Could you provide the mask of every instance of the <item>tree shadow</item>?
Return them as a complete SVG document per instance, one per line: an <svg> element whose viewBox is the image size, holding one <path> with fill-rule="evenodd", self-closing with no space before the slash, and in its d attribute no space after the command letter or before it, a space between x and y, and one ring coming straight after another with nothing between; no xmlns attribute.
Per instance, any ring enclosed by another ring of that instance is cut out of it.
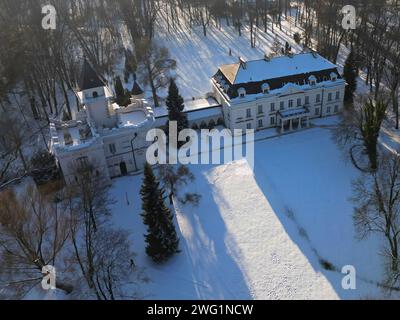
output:
<svg viewBox="0 0 400 320"><path fill-rule="evenodd" d="M268 142L270 150L280 150L280 154L270 154L268 158L264 154L262 142L255 151L254 179L290 238L296 244L315 271L322 274L329 281L339 298L346 299L355 299L377 294L379 290L373 282L379 281L377 256L379 241L360 242L356 240L352 218L352 206L349 200L351 193L351 179L356 176L356 170L348 163L344 163L333 141L330 141L330 134L318 135L317 129L295 134L304 136L300 139L296 135L278 138ZM357 290L343 290L341 281L345 275L340 272L344 265L353 265L357 271Z"/></svg>
<svg viewBox="0 0 400 320"><path fill-rule="evenodd" d="M200 165L190 167L196 177L196 181L194 185L190 186L190 192L196 192L201 195L200 206L196 207L189 205L175 204L181 236L181 248L183 252L187 257L191 265L191 278L197 299L252 299L245 275L235 260L237 246L234 241L230 236L220 212L219 208L214 201L214 197L210 183L202 173L206 167L211 169L212 165ZM225 205L230 206L226 202Z"/></svg>

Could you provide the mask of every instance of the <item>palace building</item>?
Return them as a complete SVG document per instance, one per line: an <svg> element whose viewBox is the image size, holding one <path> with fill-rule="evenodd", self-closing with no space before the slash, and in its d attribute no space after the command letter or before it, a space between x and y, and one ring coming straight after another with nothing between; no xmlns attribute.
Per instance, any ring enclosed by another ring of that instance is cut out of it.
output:
<svg viewBox="0 0 400 320"><path fill-rule="evenodd" d="M332 115L338 113L343 107L345 83L338 71L337 66L315 53L300 53L302 54L280 56L274 58L264 57L264 59L249 61L239 58L238 63L222 65L212 79L213 92L216 99L221 105L226 126L231 129L252 129L259 130L276 126L280 132L309 126L310 119Z"/></svg>
<svg viewBox="0 0 400 320"><path fill-rule="evenodd" d="M343 107L345 83L337 69L338 67L314 52L248 61L241 59L236 63L221 66L211 80L213 92L202 98L185 101L185 107L190 127L194 129L211 128L217 125L224 125L230 129L250 129L259 130L276 127L280 133L309 126L312 119L337 114ZM98 173L104 175L110 182L111 178L136 172L142 169L146 160L146 150L151 143L145 140L149 129L164 127L169 119L166 107L153 108L144 97L144 92L135 80L131 93L131 103L125 107L116 104L112 91L106 86L86 60L83 65L80 85L77 94L80 104L80 110L71 121L61 121L53 120L50 125L51 141L51 151L55 155L67 183L75 180L74 171L77 163L90 163Z"/></svg>

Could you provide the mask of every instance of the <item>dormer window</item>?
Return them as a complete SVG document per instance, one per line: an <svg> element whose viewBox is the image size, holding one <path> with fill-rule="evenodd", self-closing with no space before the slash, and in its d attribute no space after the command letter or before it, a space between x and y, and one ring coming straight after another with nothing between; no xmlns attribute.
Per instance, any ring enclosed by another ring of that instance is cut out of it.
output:
<svg viewBox="0 0 400 320"><path fill-rule="evenodd" d="M230 85L226 84L223 86L224 92L227 92L229 88L229 86Z"/></svg>
<svg viewBox="0 0 400 320"><path fill-rule="evenodd" d="M337 74L333 72L330 74L330 77L331 81L336 81L337 79Z"/></svg>
<svg viewBox="0 0 400 320"><path fill-rule="evenodd" d="M269 83L263 83L261 87L263 95L264 94L268 94L270 89L269 85L267 84Z"/></svg>
<svg viewBox="0 0 400 320"><path fill-rule="evenodd" d="M241 87L241 88L238 89L238 94L240 98L244 98L246 94L246 93L245 89Z"/></svg>
<svg viewBox="0 0 400 320"><path fill-rule="evenodd" d="M313 75L311 75L308 79L310 85L313 86L316 84L316 77Z"/></svg>

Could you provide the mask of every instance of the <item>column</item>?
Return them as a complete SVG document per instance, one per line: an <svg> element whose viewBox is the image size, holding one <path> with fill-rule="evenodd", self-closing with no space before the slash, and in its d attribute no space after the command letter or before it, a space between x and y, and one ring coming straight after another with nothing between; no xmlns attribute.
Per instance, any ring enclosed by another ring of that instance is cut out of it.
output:
<svg viewBox="0 0 400 320"><path fill-rule="evenodd" d="M289 122L289 131L292 131L293 130L292 119L290 119Z"/></svg>
<svg viewBox="0 0 400 320"><path fill-rule="evenodd" d="M285 132L284 131L284 121L285 120L281 119L281 133Z"/></svg>
<svg viewBox="0 0 400 320"><path fill-rule="evenodd" d="M301 125L302 119L302 117L299 117L298 120L298 129L301 129L302 127L302 123Z"/></svg>
<svg viewBox="0 0 400 320"><path fill-rule="evenodd" d="M306 126L309 127L310 126L309 121L309 116L307 116L306 121Z"/></svg>

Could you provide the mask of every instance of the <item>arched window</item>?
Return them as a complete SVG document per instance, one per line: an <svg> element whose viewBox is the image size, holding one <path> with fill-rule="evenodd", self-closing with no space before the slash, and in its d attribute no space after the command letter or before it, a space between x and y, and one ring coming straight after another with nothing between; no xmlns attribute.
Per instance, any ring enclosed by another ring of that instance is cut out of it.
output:
<svg viewBox="0 0 400 320"><path fill-rule="evenodd" d="M261 87L262 91L262 93L266 94L269 93L270 88L268 83L263 83Z"/></svg>
<svg viewBox="0 0 400 320"><path fill-rule="evenodd" d="M238 89L238 94L240 98L244 98L246 94L246 90L242 87Z"/></svg>
<svg viewBox="0 0 400 320"><path fill-rule="evenodd" d="M308 79L310 85L312 85L312 86L316 84L316 77L313 75L311 75Z"/></svg>

